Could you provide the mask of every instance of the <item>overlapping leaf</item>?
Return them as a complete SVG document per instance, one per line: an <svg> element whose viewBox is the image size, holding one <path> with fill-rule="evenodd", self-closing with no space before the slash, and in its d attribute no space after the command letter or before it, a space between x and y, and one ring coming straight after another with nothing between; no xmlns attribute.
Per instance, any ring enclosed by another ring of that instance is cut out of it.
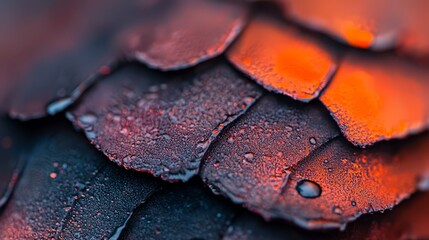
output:
<svg viewBox="0 0 429 240"><path fill-rule="evenodd" d="M313 29L326 32L332 35L338 39L356 47L364 48L383 49L390 48L394 45L399 29L397 28L398 22L397 16L390 14L398 9L397 1L363 1L349 2L343 1L339 2L333 1L306 0L302 1L298 0L283 0L279 2L283 4L285 14Z"/></svg>
<svg viewBox="0 0 429 240"><path fill-rule="evenodd" d="M286 219L306 228L339 228L364 213L370 213L392 207L416 190L417 186L426 187L429 167L427 134L406 141L383 143L364 150L354 147L339 135L339 131L320 103L300 104L281 96L269 95L264 97L240 119L235 121L259 99L263 91L221 61L211 61L200 67L165 74L130 63L107 77L114 65L104 66L119 58L116 51L124 46L130 57L160 70L175 70L190 67L222 53L243 28L247 6L235 2L209 1L146 2L141 4L133 1L56 5L49 5L35 25L51 21L59 10L65 29L54 34L57 24L49 25L43 37L30 47L28 60L19 55L24 65L0 75L2 108L12 100L11 114L24 120L63 110L76 100L97 79L101 80L68 113L69 117L106 156L125 168L148 172L169 181L186 180L199 172L215 192L219 192L267 218ZM158 181L146 175L120 170L107 163L75 134L59 129L57 134L39 142L30 156L30 162L14 196L0 217L0 238L53 238L127 237L140 238L144 236L172 238L180 233L157 223L179 226L185 237L204 237L198 229L209 224L204 234L217 237L233 214L223 205L218 205L200 189L193 189L192 185L160 194L159 199L142 204L160 185ZM426 67L391 54L373 54L350 51L338 68L332 82L327 84L337 66L338 52L332 51L331 42L280 21L258 16L250 24L226 55L234 65L267 88L303 101L315 99L323 89L321 100L331 113L347 140L360 147L423 131L428 125L429 100L425 91L429 88ZM425 56L427 33L424 23L420 22L423 3L404 4L406 11L400 13L397 26L394 15L385 13L385 4L364 2L335 4L338 15L334 15L326 3L306 1L288 1L286 14L312 28L329 33L353 46L380 50L392 47L397 43L401 50ZM22 145L15 144L17 133L8 120L2 118L0 132L2 163L0 191L0 206L5 203L12 190L18 171ZM255 237L251 233L231 227L224 238ZM183 219L178 216L194 206L198 210L194 215L205 220ZM7 51L6 57L0 57L0 65L11 66L7 60L15 51ZM12 34L13 38L28 38L33 35L25 31ZM4 79L18 80L17 93L5 94L15 87L15 83ZM398 11L396 2L387 6L390 12ZM385 231L388 225L373 225L377 231ZM177 206L162 211L158 208L165 205ZM17 77L19 72L24 73L23 83ZM148 217L158 224L147 225ZM176 217L171 219L167 217L170 212ZM399 213L396 218L409 217ZM122 41L118 49L116 38ZM407 227L403 222L392 223ZM33 50L40 45L43 51Z"/></svg>
<svg viewBox="0 0 429 240"><path fill-rule="evenodd" d="M159 187L159 181L149 176L141 174L134 174L117 169L114 165L108 164L99 153L84 141L83 137L67 129L71 127L59 123L56 128L51 129L44 136L40 138L31 154L26 168L13 196L0 217L0 239L29 239L66 238L106 238L114 235L116 229L128 218L128 214Z"/></svg>
<svg viewBox="0 0 429 240"><path fill-rule="evenodd" d="M156 15L140 24L123 36L123 45L129 51L131 56L151 67L163 70L169 70L186 68L192 66L221 54L240 32L245 22L246 14L246 5L234 3L233 1L199 0L188 0L184 1L177 1L172 3L171 11L162 15Z"/></svg>
<svg viewBox="0 0 429 240"><path fill-rule="evenodd" d="M285 16L294 20L309 28L329 34L338 39L352 46L360 48L370 48L374 50L383 50L395 47L397 46L406 53L414 56L427 58L429 51L429 32L426 23L428 17L425 10L429 7L426 1L415 0L407 1L372 1L368 0L360 1L343 1L297 0L277 0L282 4Z"/></svg>
<svg viewBox="0 0 429 240"><path fill-rule="evenodd" d="M185 184L175 185L166 188L161 192L155 195L148 201L142 204L133 214L119 239L220 239L226 230L226 228L236 214L237 208L225 200L212 195L209 189L203 188L202 183L196 181L192 181Z"/></svg>
<svg viewBox="0 0 429 240"><path fill-rule="evenodd" d="M30 30L46 31L46 38L42 41L49 41L55 40L53 44L45 47L45 52L40 52L32 60L20 75L21 79L16 76L8 81L21 81L20 87L16 89L11 101L10 114L14 117L22 119L40 118L48 113L53 114L66 108L79 97L82 93L99 75L108 74L110 68L120 58L117 40L121 32L136 22L163 11L162 1L151 4L140 4L136 1L128 0L126 1L97 1L80 4L67 4L61 5L64 9L51 8L44 17L50 21L59 23L62 25L52 24L48 25L48 29L44 26L37 26ZM43 33L32 32L32 34L45 34ZM28 40L31 36L24 35ZM44 42L39 45L44 45Z"/></svg>
<svg viewBox="0 0 429 240"><path fill-rule="evenodd" d="M338 57L338 51L334 51L332 47L327 42L320 39L315 36L302 31L284 22L265 16L261 16L254 19L245 30L243 34L227 53L229 59L234 65L254 79L266 88L289 96L295 99L303 101L308 101L318 96L319 92L323 89L334 72L336 68Z"/></svg>
<svg viewBox="0 0 429 240"><path fill-rule="evenodd" d="M78 106L70 112L69 116L79 127L83 128L91 142L112 160L128 169L148 172L167 180L187 180L198 172L201 158L210 144L221 130L232 121L243 113L261 94L261 90L254 84L244 79L226 64L211 65L209 69L199 69L193 74L187 74L180 76L176 72L173 77L165 75L136 66L128 66L110 78L105 79L84 97Z"/></svg>
<svg viewBox="0 0 429 240"><path fill-rule="evenodd" d="M343 232L310 232L295 228L280 222L267 222L260 218L248 213L243 213L239 215L229 227L222 239L234 240L249 239L271 239L275 240L280 239L312 239L329 240L333 239L350 240L373 239L387 240L412 239L427 239L429 235L427 228L429 221L427 217L428 212L426 207L429 197L429 193L420 193L400 205L392 211L365 216L353 223Z"/></svg>
<svg viewBox="0 0 429 240"><path fill-rule="evenodd" d="M275 202L278 194L287 182L288 176L290 172L289 168L307 156L313 151L338 135L339 133L333 122L326 118L327 114L320 109L320 104L304 105L270 95L263 98L244 116L237 121L232 127L227 130L208 152L203 164L201 175L211 185L231 193L227 195L237 202L246 202L250 207L255 206L266 209L270 209Z"/></svg>
<svg viewBox="0 0 429 240"><path fill-rule="evenodd" d="M207 152L201 175L216 191L223 194L268 218L280 218L289 220L308 229L321 228L340 228L363 213L373 212L390 208L415 191L417 178L426 176L429 171L429 161L427 151L429 141L426 135L405 143L398 144L390 143L365 150L354 147L341 137L337 136L337 131L325 112L313 105L297 106L290 102L276 100L272 97L265 97L242 118L220 136L218 142Z"/></svg>
<svg viewBox="0 0 429 240"><path fill-rule="evenodd" d="M390 54L380 55L350 52L345 58L329 86L320 98L337 122L346 138L357 146L366 146L378 141L407 136L411 133L420 132L428 127L429 119L429 96L427 92L429 88L429 71L426 65L418 65Z"/></svg>

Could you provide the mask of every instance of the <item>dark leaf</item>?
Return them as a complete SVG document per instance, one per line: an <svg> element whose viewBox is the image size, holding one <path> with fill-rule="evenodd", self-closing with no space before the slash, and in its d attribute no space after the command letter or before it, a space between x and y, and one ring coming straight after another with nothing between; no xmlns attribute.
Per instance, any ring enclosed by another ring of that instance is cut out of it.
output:
<svg viewBox="0 0 429 240"><path fill-rule="evenodd" d="M88 185L84 187L65 219L63 219L63 225L60 235L62 239L88 239L92 237L103 238L111 237L113 240L119 235L134 209L147 200L160 186L160 182L148 175L140 173L136 173L119 169L116 165L109 163L96 174Z"/></svg>
<svg viewBox="0 0 429 240"><path fill-rule="evenodd" d="M331 240L335 239L336 235L331 233L311 232L306 231L287 224L283 222L273 221L268 222L258 216L255 215L248 212L243 212L237 216L232 224L228 228L223 237L223 240L261 240L265 239L276 240L311 240L315 239L322 240Z"/></svg>
<svg viewBox="0 0 429 240"><path fill-rule="evenodd" d="M429 170L428 148L429 138L425 135L407 142L388 143L364 150L355 147L340 136L325 112L321 111L319 105L310 105L300 106L285 100L281 101L273 97L264 97L230 128L219 136L218 141L206 154L201 174L205 181L213 187L215 192L219 191L238 203L242 203L248 208L259 213L266 218L277 218L289 220L307 229L340 228L363 213L368 213L383 210L392 207L415 191L418 178L425 178Z"/></svg>
<svg viewBox="0 0 429 240"><path fill-rule="evenodd" d="M126 34L123 38L123 44L128 50L131 56L148 65L151 67L163 70L169 70L180 69L195 65L201 62L221 54L240 32L245 22L246 14L246 5L234 3L233 1L202 0L187 0L185 1L179 1L169 2L172 6L170 11L162 16L154 15L151 19L140 24Z"/></svg>
<svg viewBox="0 0 429 240"><path fill-rule="evenodd" d="M293 167L288 182L279 197L274 207L269 211L276 217L291 219L298 224L310 229L344 227L347 222L354 220L362 214L374 212L392 208L401 201L415 191L419 184L419 180L424 181L429 171L429 157L428 153L429 141L428 134L406 142L390 143L382 144L366 150L354 147L342 138L336 138L324 147L315 152L306 159ZM315 182L321 190L321 197L311 198L305 198L297 191L300 182L309 180Z"/></svg>
<svg viewBox="0 0 429 240"><path fill-rule="evenodd" d="M307 102L319 95L319 93L325 86L337 67L338 51L334 51L328 43L323 41L317 36L306 33L284 22L266 17L256 17L244 31L243 34L227 53L228 59L238 68L269 90L288 95L295 99Z"/></svg>
<svg viewBox="0 0 429 240"><path fill-rule="evenodd" d="M428 77L429 73L427 66L414 64L406 60L390 54L379 55L350 52L343 61L332 81L320 98L337 122L343 133L349 141L358 146L368 146L378 141L404 137L413 133L420 132L428 127L429 119L429 96L427 92L429 85Z"/></svg>
<svg viewBox="0 0 429 240"><path fill-rule="evenodd" d="M105 238L115 234L115 228L119 226L128 218L128 214L158 188L158 181L149 176L127 172L116 168L108 162L79 135L67 129L66 125L57 123L55 127L38 140L36 145L30 155L27 166L13 196L0 217L0 239L45 239L62 237L67 238L87 238L91 237Z"/></svg>
<svg viewBox="0 0 429 240"><path fill-rule="evenodd" d="M91 142L112 160L128 169L149 172L166 180L187 180L198 172L201 157L214 139L223 128L243 113L261 95L261 91L257 86L241 77L228 66L220 64L210 66L209 70L197 69L195 74L167 76L136 66L128 66L116 73L111 77L105 79L85 96L77 107L68 114L70 119L78 126L83 129Z"/></svg>
<svg viewBox="0 0 429 240"><path fill-rule="evenodd" d="M63 110L75 101L82 93L98 76L108 74L120 56L118 47L117 39L122 31L139 21L161 11L158 3L150 5L146 4L141 4L136 1L101 1L87 2L82 4L78 3L73 5L65 4L67 12L60 16L56 8L46 13L49 17L54 14L54 22L63 22L63 25L53 25L46 31L49 36L54 35L56 42L32 61L22 78L20 86L12 97L10 112L11 116L24 120L42 117L48 113L53 114Z"/></svg>
<svg viewBox="0 0 429 240"><path fill-rule="evenodd" d="M419 193L403 203L391 211L387 211L383 213L378 213L371 215L367 215L350 224L345 231L341 232L336 231L322 232L309 232L277 221L267 222L260 218L247 212L239 215L229 227L223 239L233 240L235 239L240 240L245 239L249 240L264 239L271 239L275 240L286 239L308 239L333 240L331 239L352 240L359 240L363 239L376 240L425 239L429 238L428 226L429 222L427 207L427 203L429 199L429 193Z"/></svg>
<svg viewBox="0 0 429 240"><path fill-rule="evenodd" d="M276 207L278 199L288 181L292 166L296 165L301 160L306 158L314 151L340 134L334 122L330 120L329 116L318 103L302 104L283 98L270 95L264 97L232 126L223 133L207 153L202 166L201 174L205 181L231 198L234 202L241 203L267 217L273 217L274 213L269 210ZM304 213L296 215L297 219Z"/></svg>
<svg viewBox="0 0 429 240"><path fill-rule="evenodd" d="M235 215L236 209L224 199L213 196L208 189L204 189L201 183L194 181L184 184L172 185L166 188L161 192L155 195L146 202L141 205L138 210L134 212L128 224L123 232L120 239L220 239L227 226Z"/></svg>

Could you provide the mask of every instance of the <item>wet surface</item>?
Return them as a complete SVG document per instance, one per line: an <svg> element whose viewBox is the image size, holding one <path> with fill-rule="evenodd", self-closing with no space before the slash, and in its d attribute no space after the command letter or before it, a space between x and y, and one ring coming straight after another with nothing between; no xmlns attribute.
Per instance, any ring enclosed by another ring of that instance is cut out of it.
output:
<svg viewBox="0 0 429 240"><path fill-rule="evenodd" d="M226 65L221 63L216 65L211 65L209 69L198 69L193 73L169 76L135 65L126 67L108 79L104 80L86 95L77 107L69 112L69 118L79 127L83 129L91 142L114 162L128 169L147 172L171 181L179 180L186 181L198 172L201 158L211 143L223 128L240 115L258 99L262 92L255 84L240 77L238 73Z"/></svg>

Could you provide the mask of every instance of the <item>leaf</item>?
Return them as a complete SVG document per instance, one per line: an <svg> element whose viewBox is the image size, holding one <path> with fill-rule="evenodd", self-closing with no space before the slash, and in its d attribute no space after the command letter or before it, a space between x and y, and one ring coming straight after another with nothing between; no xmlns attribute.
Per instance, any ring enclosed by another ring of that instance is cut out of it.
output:
<svg viewBox="0 0 429 240"><path fill-rule="evenodd" d="M404 239L426 239L429 235L427 228L428 220L426 207L429 197L429 193L419 193L403 203L393 210L371 215L367 215L350 224L345 231L341 232L336 231L322 232L308 232L280 222L267 222L260 218L252 214L246 212L237 216L226 232L223 239L227 240L240 239L285 239L285 235L289 239L314 239L327 240L336 239L340 240L377 239L381 240Z"/></svg>
<svg viewBox="0 0 429 240"><path fill-rule="evenodd" d="M307 229L343 228L346 224L362 214L383 210L392 207L416 190L416 179L424 178L429 171L429 161L427 151L429 140L427 134L404 142L382 144L365 150L353 146L340 136L327 115L316 105L299 106L294 103L266 96L262 99L231 127L220 135L217 141L207 153L202 168L201 175L212 188L233 200L258 213L267 219L274 218L285 219Z"/></svg>
<svg viewBox="0 0 429 240"><path fill-rule="evenodd" d="M28 164L17 186L14 194L0 217L0 239L42 239L63 237L68 238L87 238L91 237L104 238L114 234L115 228L121 225L131 211L143 201L159 187L159 181L149 176L141 174L134 174L118 169L113 164L108 164L98 152L87 144L84 138L69 130L64 124L57 122L57 124L38 139L37 143L29 156Z"/></svg>
<svg viewBox="0 0 429 240"><path fill-rule="evenodd" d="M307 157L314 151L339 135L336 125L330 120L328 113L324 112L318 103L302 104L283 98L270 95L263 98L232 126L222 134L213 146L207 153L202 166L201 175L206 182L226 195L237 203L244 203L245 206L269 217L272 213L265 213L275 206L279 195L287 183L291 167Z"/></svg>
<svg viewBox="0 0 429 240"><path fill-rule="evenodd" d="M320 98L337 122L346 138L355 145L364 147L379 141L395 138L402 138L410 134L420 132L428 127L429 115L429 96L427 95L429 70L423 65L418 65L390 54L379 55L350 52L343 61L329 86Z"/></svg>
<svg viewBox="0 0 429 240"><path fill-rule="evenodd" d="M228 66L223 64L216 64L206 70L202 69L195 70L195 74L187 74L161 75L157 72L150 71L142 67L130 66L126 67L111 77L105 79L85 96L77 107L70 111L69 118L79 127L83 129L91 142L115 163L128 169L147 172L170 181L187 180L198 172L201 158L210 144L223 128L246 111L262 93L257 86L241 77Z"/></svg>
<svg viewBox="0 0 429 240"><path fill-rule="evenodd" d="M129 31L123 38L123 44L130 53L131 56L153 68L164 70L174 70L186 68L192 66L221 54L240 32L245 22L246 14L246 4L237 4L231 1L199 0L188 0L186 1L176 1L169 4L173 5L171 11L163 15L154 15L150 20L142 22Z"/></svg>
<svg viewBox="0 0 429 240"><path fill-rule="evenodd" d="M370 0L350 2L346 1L339 2L335 1L302 0L280 0L283 6L285 16L289 17L306 26L315 30L324 32L331 35L337 39L358 48L370 48L376 50L383 50L391 48L395 45L396 41L401 30L398 26L401 26L401 19L398 19L396 12L401 9L398 1L370 1Z"/></svg>
<svg viewBox="0 0 429 240"><path fill-rule="evenodd" d="M280 93L285 94L295 99L306 102L316 98L327 83L336 69L338 57L338 51L334 51L326 41L322 41L318 36L312 35L286 23L276 19L265 16L259 16L252 20L249 25L244 31L243 34L227 53L228 59L239 69L250 76L267 89Z"/></svg>
<svg viewBox="0 0 429 240"><path fill-rule="evenodd" d="M111 68L115 66L120 57L120 50L116 39L126 28L159 11L159 3L151 5L140 4L135 1L111 1L97 1L69 6L69 13L62 19L66 24L53 26L48 30L48 34L59 31L56 37L55 44L33 60L20 80L20 86L12 97L10 112L11 116L24 120L39 118L49 114L53 115L65 109L78 99L84 90L90 86L99 77L109 73ZM55 15L59 13L54 9L46 14ZM39 28L29 30L35 31Z"/></svg>
<svg viewBox="0 0 429 240"><path fill-rule="evenodd" d="M106 167L101 170L83 190L81 194L75 203L69 211L69 215L63 221L63 226L61 230L60 237L64 239L82 238L87 239L93 237L101 238L114 237L121 232L123 226L129 218L129 214L141 204L151 197L154 192L159 190L160 185L160 181L148 175L140 173L134 173L120 169L115 165L109 163Z"/></svg>
<svg viewBox="0 0 429 240"><path fill-rule="evenodd" d="M170 185L141 205L133 214L119 239L220 239L225 231L227 226L232 220L235 215L237 208L225 200L218 197L213 196L209 190L204 188L199 181L191 181L184 184L178 184Z"/></svg>

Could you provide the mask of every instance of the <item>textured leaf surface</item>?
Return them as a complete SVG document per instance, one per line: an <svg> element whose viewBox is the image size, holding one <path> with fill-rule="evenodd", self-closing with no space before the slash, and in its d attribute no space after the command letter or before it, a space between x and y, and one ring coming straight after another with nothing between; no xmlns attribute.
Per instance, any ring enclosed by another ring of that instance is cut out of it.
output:
<svg viewBox="0 0 429 240"><path fill-rule="evenodd" d="M67 11L57 19L59 12L55 8L47 14L54 15L55 22L64 21L63 25L53 25L49 30L45 30L49 36L53 35L56 39L52 47L36 58L22 76L21 84L12 97L10 112L12 116L23 120L42 117L48 113L55 114L72 104L94 80L101 75L109 73L110 69L119 58L119 51L116 38L128 27L159 10L157 4L140 4L136 1L126 0L128 1L96 1L68 6Z"/></svg>
<svg viewBox="0 0 429 240"><path fill-rule="evenodd" d="M236 72L224 64L210 65L209 70L199 69L193 74L171 77L150 71L142 67L129 66L110 78L105 79L84 97L76 109L72 110L69 116L79 127L83 128L91 142L97 146L109 158L125 168L148 172L167 180L186 180L198 172L201 157L219 132L233 120L242 114L261 94L261 90L254 84L242 78Z"/></svg>
<svg viewBox="0 0 429 240"><path fill-rule="evenodd" d="M338 57L338 53L334 51L326 41L323 41L316 36L304 32L284 22L266 16L255 18L247 27L242 35L227 53L229 60L238 68L269 90L281 93L302 101L308 101L318 96L319 92L324 88L336 68L336 64Z"/></svg>
<svg viewBox="0 0 429 240"><path fill-rule="evenodd" d="M378 211L390 208L416 190L416 179L425 177L429 170L429 161L427 151L429 141L426 135L409 142L391 143L364 150L355 147L339 136L332 122L327 121L327 114L315 105L300 106L286 101L279 101L272 97L264 97L229 129L222 134L206 155L201 175L216 191L224 194L237 203L242 203L248 208L261 214L266 218L279 218L288 220L308 229L325 228L340 228L363 213Z"/></svg>
<svg viewBox="0 0 429 240"><path fill-rule="evenodd" d="M427 209L426 205L429 198L429 193L419 193L403 203L393 210L371 215L367 215L350 224L345 231L341 232L334 231L326 232L310 232L290 226L280 222L267 222L257 216L247 213L243 213L238 216L228 228L223 239L236 240L271 239L275 240L280 239L311 239L330 240L334 239L349 240L373 239L388 240L411 239L427 239L429 235L427 228L429 221Z"/></svg>
<svg viewBox="0 0 429 240"><path fill-rule="evenodd" d="M358 1L343 1L339 2L335 1L305 0L282 0L284 7L285 16L289 16L294 19L313 29L325 32L332 35L336 38L353 46L361 48L386 49L392 47L395 43L397 35L399 31L398 26L401 22L393 13L398 11L398 1L372 1L368 0Z"/></svg>
<svg viewBox="0 0 429 240"><path fill-rule="evenodd" d="M165 70L169 70L185 68L196 64L221 54L240 32L245 22L246 14L246 4L237 4L231 1L202 0L186 0L184 1L170 1L169 4L173 5L170 12L163 15L154 15L151 19L140 24L126 34L123 38L123 45L135 58L151 67Z"/></svg>
<svg viewBox="0 0 429 240"><path fill-rule="evenodd" d="M300 104L284 98L269 95L264 97L230 128L225 132L207 153L202 168L201 175L208 183L228 196L235 202L242 203L247 207L269 217L273 217L274 213L268 211L276 207L278 199L288 181L291 168L303 159L307 158L312 152L340 134L333 121L330 121L328 114L320 108L320 104L314 103L308 105Z"/></svg>
<svg viewBox="0 0 429 240"><path fill-rule="evenodd" d="M429 96L427 92L429 88L429 71L426 65L417 65L390 54L378 55L351 52L345 58L329 86L320 98L336 120L346 138L354 144L360 146L366 146L378 141L404 137L411 133L419 132L428 127L429 117Z"/></svg>
<svg viewBox="0 0 429 240"><path fill-rule="evenodd" d="M133 214L122 234L120 239L220 239L227 227L235 215L237 208L230 203L220 197L216 197L198 181L192 181L185 184L172 185L164 189L139 207Z"/></svg>
<svg viewBox="0 0 429 240"><path fill-rule="evenodd" d="M310 229L319 228L344 227L345 224L363 214L392 208L397 204L416 190L419 181L424 181L429 171L429 164L428 153L429 139L426 134L408 142L390 143L365 150L355 148L342 138L337 138L321 149L294 167L288 181L275 206L270 212L275 216L292 219L297 223ZM297 191L300 182L307 180L315 182L321 187L321 196L316 198L303 198Z"/></svg>
<svg viewBox="0 0 429 240"><path fill-rule="evenodd" d="M118 169L104 160L102 155L85 142L83 137L66 129L65 125L57 123L58 128L54 129L39 140L31 154L26 168L13 196L0 217L0 239L38 239L57 238L61 236L65 238L87 238L91 237L104 238L114 234L115 228L127 219L128 215L135 207L147 198L150 193L157 189L157 180L142 174L137 175Z"/></svg>

